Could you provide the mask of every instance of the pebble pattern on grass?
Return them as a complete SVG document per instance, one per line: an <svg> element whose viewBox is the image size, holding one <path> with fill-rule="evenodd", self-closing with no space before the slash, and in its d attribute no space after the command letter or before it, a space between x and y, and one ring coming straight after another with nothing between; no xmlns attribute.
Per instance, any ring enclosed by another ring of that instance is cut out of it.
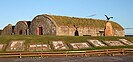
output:
<svg viewBox="0 0 133 62"><path fill-rule="evenodd" d="M70 43L71 46L75 49L79 49L90 48L92 46L90 46L85 42L81 43Z"/></svg>
<svg viewBox="0 0 133 62"><path fill-rule="evenodd" d="M45 44L32 44L30 45L29 46L29 51L45 51L50 49L49 45Z"/></svg>
<svg viewBox="0 0 133 62"><path fill-rule="evenodd" d="M98 47L107 46L98 40L87 40L87 41L97 47Z"/></svg>
<svg viewBox="0 0 133 62"><path fill-rule="evenodd" d="M119 41L104 41L107 45L112 46L124 46L124 44Z"/></svg>
<svg viewBox="0 0 133 62"><path fill-rule="evenodd" d="M23 51L25 46L24 45L25 40L18 40L14 41L11 41L8 46L7 51Z"/></svg>
<svg viewBox="0 0 133 62"><path fill-rule="evenodd" d="M120 41L127 45L133 45L133 43L125 39L119 39L119 41Z"/></svg>
<svg viewBox="0 0 133 62"><path fill-rule="evenodd" d="M71 42L66 44L65 42L60 40L61 41L48 41L51 42L47 44L43 43L39 44L41 43L37 44L39 43L25 45L24 42L25 44L25 40L18 40L10 41L8 45L7 46L4 44L0 44L0 51L4 50L9 51L41 51L56 50L69 50L69 48L72 49L83 49L95 47L99 47L110 46L122 46L129 45L133 45L133 42L129 41L125 39L119 39L119 41L105 41L93 40L89 39L85 42L73 42L75 43ZM27 46L27 49L24 47ZM6 50L5 48L6 46Z"/></svg>
<svg viewBox="0 0 133 62"><path fill-rule="evenodd" d="M52 41L53 47L55 50L64 50L68 49L66 45L63 41Z"/></svg>

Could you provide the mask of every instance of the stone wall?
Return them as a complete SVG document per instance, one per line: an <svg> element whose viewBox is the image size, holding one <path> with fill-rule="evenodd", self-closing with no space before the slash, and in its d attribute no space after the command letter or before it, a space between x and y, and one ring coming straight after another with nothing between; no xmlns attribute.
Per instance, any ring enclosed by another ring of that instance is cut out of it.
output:
<svg viewBox="0 0 133 62"><path fill-rule="evenodd" d="M125 36L125 34L124 30L117 30L117 29L112 27L112 24L108 21L107 21L105 29L105 36L123 36L121 37Z"/></svg>
<svg viewBox="0 0 133 62"><path fill-rule="evenodd" d="M104 36L104 28L94 28L84 27L80 27L76 30L78 30L79 36L85 36L83 35L92 36ZM61 26L57 28L57 32L56 35L63 36L74 36L76 29L75 27L63 26ZM114 36L125 36L124 33L125 35L124 30L115 30L114 33L113 37Z"/></svg>
<svg viewBox="0 0 133 62"><path fill-rule="evenodd" d="M125 35L125 31L123 30L119 31L121 30L114 30L114 36L120 36L124 37Z"/></svg>
<svg viewBox="0 0 133 62"><path fill-rule="evenodd" d="M13 31L14 29L12 25L11 24L7 24L9 25L5 27L2 32L1 35L13 35L14 34Z"/></svg>
<svg viewBox="0 0 133 62"><path fill-rule="evenodd" d="M16 36L17 35L28 35L29 33L29 28L27 22L28 21L19 21L15 26L14 31Z"/></svg>
<svg viewBox="0 0 133 62"><path fill-rule="evenodd" d="M83 35L92 36L104 36L99 34L104 34L99 32L102 30L104 30L99 28L94 28L84 27L80 27L76 30L78 30L79 36L85 36ZM64 26L60 26L59 28L58 26L57 33L56 35L63 36L74 36L76 29L75 27Z"/></svg>
<svg viewBox="0 0 133 62"><path fill-rule="evenodd" d="M65 36L77 36L75 35L84 36L125 36L124 30L117 24L114 24L114 25L110 23L110 21L106 23L106 26L104 26L105 24L104 22L102 27L102 24L99 24L98 23L102 21L96 22L92 22L95 23L91 26L92 23L88 25L76 25L79 27L75 28L77 27L71 25L76 24L71 21L68 23L66 23L68 20L63 17L55 18L57 17L50 17L47 15L39 15L37 16L32 20L31 24L28 23L28 24L23 21L19 21L16 25L14 29L13 26L10 24L3 29L2 34L5 35L13 35L11 34L15 33L15 35L27 35L27 33L30 35L50 35ZM75 22L79 24L81 23L82 24L81 22L79 23L78 23L80 19L81 18L78 18L79 20ZM74 20L76 19L71 19ZM98 24L98 25L94 25L97 24ZM89 21L88 23L90 23ZM61 21L58 21L59 20ZM87 21L86 22L87 24ZM119 29L120 28L122 29Z"/></svg>
<svg viewBox="0 0 133 62"><path fill-rule="evenodd" d="M56 33L56 28L54 24L52 23L54 22L50 22L52 21L47 18L48 17L42 16L39 16L35 17L31 23L30 28L31 35L55 35Z"/></svg>

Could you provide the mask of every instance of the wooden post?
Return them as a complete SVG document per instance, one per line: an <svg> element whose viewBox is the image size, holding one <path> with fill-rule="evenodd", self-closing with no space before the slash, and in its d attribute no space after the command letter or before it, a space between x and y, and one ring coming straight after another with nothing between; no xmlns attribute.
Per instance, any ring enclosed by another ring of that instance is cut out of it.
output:
<svg viewBox="0 0 133 62"><path fill-rule="evenodd" d="M124 49L121 49L121 52L123 56L124 54Z"/></svg>
<svg viewBox="0 0 133 62"><path fill-rule="evenodd" d="M42 51L41 54L41 59L43 56L42 55Z"/></svg>
<svg viewBox="0 0 133 62"><path fill-rule="evenodd" d="M66 57L68 57L68 53L69 54L67 50L66 55Z"/></svg>
<svg viewBox="0 0 133 62"><path fill-rule="evenodd" d="M19 58L22 58L21 53L20 54Z"/></svg>
<svg viewBox="0 0 133 62"><path fill-rule="evenodd" d="M87 57L87 53L86 55L87 52L85 52L85 57Z"/></svg>

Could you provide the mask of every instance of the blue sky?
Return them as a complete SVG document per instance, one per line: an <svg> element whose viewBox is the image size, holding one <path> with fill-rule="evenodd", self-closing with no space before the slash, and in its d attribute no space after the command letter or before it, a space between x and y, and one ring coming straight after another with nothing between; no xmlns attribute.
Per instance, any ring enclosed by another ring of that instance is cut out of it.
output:
<svg viewBox="0 0 133 62"><path fill-rule="evenodd" d="M106 19L104 15L107 14L109 16L113 16L114 18L110 20L112 20L118 23L125 28L133 28L133 22L132 24L133 18L133 7L132 9L133 4L133 0L1 0L0 3L0 29L3 29L6 25L10 23L14 25L19 21L22 20L32 20L36 15L43 14L49 14L60 15L69 16L82 17L89 18L104 19L104 20ZM126 30L127 35L128 33L133 34L133 30ZM94 14L96 14L96 15L92 17L87 17Z"/></svg>

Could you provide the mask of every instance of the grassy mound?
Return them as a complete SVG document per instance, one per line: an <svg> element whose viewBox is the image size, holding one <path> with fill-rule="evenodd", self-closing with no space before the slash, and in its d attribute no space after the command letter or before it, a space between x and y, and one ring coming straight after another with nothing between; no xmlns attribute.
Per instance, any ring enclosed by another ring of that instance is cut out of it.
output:
<svg viewBox="0 0 133 62"><path fill-rule="evenodd" d="M111 41L116 40L122 39L120 38L126 39L130 41L133 41L133 37L96 37L82 36L35 36L31 35L27 36L21 35L14 35L8 36L10 35L6 36L7 35L3 36L0 36L0 44L8 44L10 41L15 40L25 40L25 44L26 46L30 44L36 43L39 44L44 43L49 44L50 41L63 41L67 44L75 42L87 42L87 39L96 39L102 41L106 41L113 40ZM109 46L107 47L94 47L86 49L80 49L83 50L89 50L102 49L106 49L111 48L109 49L116 48L133 48L133 46Z"/></svg>
<svg viewBox="0 0 133 62"><path fill-rule="evenodd" d="M57 25L67 26L71 26L75 25L79 27L82 26L80 27L85 27L98 28L105 28L106 20L95 19L87 18L83 18L73 17L63 16L51 15L47 15L50 17L57 23ZM123 30L123 27L118 24L118 23L111 21L110 21L112 24L113 28L117 29L118 30Z"/></svg>

